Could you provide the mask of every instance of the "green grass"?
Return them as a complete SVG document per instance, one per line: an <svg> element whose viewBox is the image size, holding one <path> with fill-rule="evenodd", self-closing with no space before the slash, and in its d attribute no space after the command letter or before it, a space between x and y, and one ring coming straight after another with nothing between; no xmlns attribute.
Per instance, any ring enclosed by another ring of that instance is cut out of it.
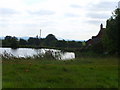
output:
<svg viewBox="0 0 120 90"><path fill-rule="evenodd" d="M99 58L77 58L73 60L64 61L56 60L14 60L3 60L3 83L3 88L97 88L118 88L118 59L116 58L103 58L97 57Z"/></svg>

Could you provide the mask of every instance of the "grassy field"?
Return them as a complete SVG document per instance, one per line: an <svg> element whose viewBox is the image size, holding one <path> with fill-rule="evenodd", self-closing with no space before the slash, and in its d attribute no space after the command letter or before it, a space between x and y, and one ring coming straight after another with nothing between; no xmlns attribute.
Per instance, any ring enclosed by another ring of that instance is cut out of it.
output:
<svg viewBox="0 0 120 90"><path fill-rule="evenodd" d="M99 58L77 58L73 60L64 61L54 60L12 60L3 60L3 88L118 88L118 59L113 57L114 58L101 58L97 57Z"/></svg>

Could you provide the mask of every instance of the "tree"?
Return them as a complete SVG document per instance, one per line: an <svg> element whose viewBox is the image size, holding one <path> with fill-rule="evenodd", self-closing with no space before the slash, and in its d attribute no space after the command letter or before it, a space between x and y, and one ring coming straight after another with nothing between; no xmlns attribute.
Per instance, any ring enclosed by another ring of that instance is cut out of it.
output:
<svg viewBox="0 0 120 90"><path fill-rule="evenodd" d="M20 38L19 43L19 45L27 45L27 41L23 39Z"/></svg>
<svg viewBox="0 0 120 90"><path fill-rule="evenodd" d="M2 46L14 48L14 49L19 47L18 40L16 37L8 36L7 35L3 41L2 39Z"/></svg>
<svg viewBox="0 0 120 90"><path fill-rule="evenodd" d="M30 37L28 40L28 44L34 46L38 46L40 44L40 40L37 38Z"/></svg>
<svg viewBox="0 0 120 90"><path fill-rule="evenodd" d="M53 34L49 34L45 39L45 42L46 46L55 47L56 41L57 43L57 39Z"/></svg>
<svg viewBox="0 0 120 90"><path fill-rule="evenodd" d="M4 40L2 42L3 46L11 47L11 41L12 37L10 36L6 36Z"/></svg>
<svg viewBox="0 0 120 90"><path fill-rule="evenodd" d="M60 40L56 42L56 47L62 48L60 47L65 48L67 47L67 41L63 40Z"/></svg>
<svg viewBox="0 0 120 90"><path fill-rule="evenodd" d="M103 44L106 49L109 53L119 53L119 44L118 46L119 41L118 38L119 40L119 35L120 31L119 33L120 29L120 9L116 9L113 14L111 18L107 20L106 26L106 30L105 34L103 38Z"/></svg>
<svg viewBox="0 0 120 90"><path fill-rule="evenodd" d="M19 47L18 40L16 37L12 37L11 40L11 48L15 49Z"/></svg>

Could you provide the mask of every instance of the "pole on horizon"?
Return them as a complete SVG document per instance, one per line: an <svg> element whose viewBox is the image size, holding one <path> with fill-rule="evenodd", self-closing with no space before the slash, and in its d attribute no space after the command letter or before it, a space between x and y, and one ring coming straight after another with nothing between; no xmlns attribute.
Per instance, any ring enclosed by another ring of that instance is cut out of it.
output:
<svg viewBox="0 0 120 90"><path fill-rule="evenodd" d="M41 28L40 30L40 40L41 38Z"/></svg>

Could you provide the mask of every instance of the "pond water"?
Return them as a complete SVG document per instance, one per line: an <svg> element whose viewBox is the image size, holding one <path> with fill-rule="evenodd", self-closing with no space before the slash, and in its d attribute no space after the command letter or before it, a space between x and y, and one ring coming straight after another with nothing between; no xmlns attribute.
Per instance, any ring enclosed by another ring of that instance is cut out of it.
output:
<svg viewBox="0 0 120 90"><path fill-rule="evenodd" d="M61 52L61 50L49 49L39 49L25 48L12 49L10 48L0 48L0 54L4 54L4 52L6 52L13 55L17 57L26 57L31 56L32 57L34 55L40 54L44 54L49 51L53 53L52 54L54 57L56 54L60 54L59 55L58 59L60 60L64 60L73 59L75 58L75 53L73 52Z"/></svg>

